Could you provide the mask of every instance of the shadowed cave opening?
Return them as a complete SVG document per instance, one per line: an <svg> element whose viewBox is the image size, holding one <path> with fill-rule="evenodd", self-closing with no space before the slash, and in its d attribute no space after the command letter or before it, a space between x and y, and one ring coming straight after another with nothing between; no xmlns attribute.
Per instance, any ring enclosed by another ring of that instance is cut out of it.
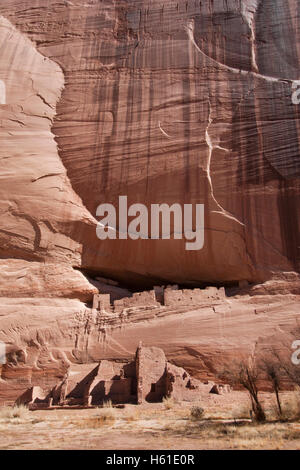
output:
<svg viewBox="0 0 300 470"><path fill-rule="evenodd" d="M91 283L98 289L100 293L110 293L112 300L119 300L125 297L130 297L135 293L143 292L148 290L152 290L155 286L171 286L176 285L179 290L186 289L204 289L208 287L225 288L226 295L229 297L237 294L241 289L240 280L236 280L225 282L215 282L203 281L199 282L193 281L189 281L185 283L178 283L169 280L156 278L154 279L145 277L142 282L136 282L136 274L132 279L129 275L127 281L125 281L119 277L107 275L105 272L75 267L74 268L82 273L87 279Z"/></svg>

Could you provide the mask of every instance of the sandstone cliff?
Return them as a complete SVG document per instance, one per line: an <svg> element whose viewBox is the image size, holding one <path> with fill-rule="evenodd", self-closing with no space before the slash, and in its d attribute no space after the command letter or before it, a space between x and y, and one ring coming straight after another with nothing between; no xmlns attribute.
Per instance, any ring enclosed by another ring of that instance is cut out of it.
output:
<svg viewBox="0 0 300 470"><path fill-rule="evenodd" d="M78 315L84 315L97 289L82 273L111 277L132 287L174 282L190 285L206 284L231 285L241 280L258 283L281 277L281 273L299 271L299 188L299 106L292 104L292 83L299 78L300 33L298 1L292 0L7 0L0 7L0 79L6 84L6 105L1 105L0 194L1 225L0 230L0 304L1 340L9 344L13 352L22 351L15 360L41 372L47 369L62 371L64 363L73 360ZM205 203L205 246L199 252L186 252L184 240L98 240L96 236L96 207L103 202L116 202L119 195L128 195L128 203ZM158 327L157 345L165 347L173 336L175 344L170 349L170 355L197 369L196 357L203 341L202 333L196 334L193 349L185 346L198 322L192 315L180 338L179 330L182 320L174 315L173 326ZM236 314L236 335L243 336L251 349L260 335L270 336L268 316L261 331L248 326L247 309L243 309L243 320ZM283 296L279 302L281 313L272 318L272 329L295 314L298 300ZM115 337L110 355L130 350L130 326ZM204 350L213 350L219 330L215 322L207 329ZM135 336L149 335L151 330L145 322L145 332L136 329ZM228 350L238 346L238 340L228 339ZM95 360L104 353L98 345Z"/></svg>

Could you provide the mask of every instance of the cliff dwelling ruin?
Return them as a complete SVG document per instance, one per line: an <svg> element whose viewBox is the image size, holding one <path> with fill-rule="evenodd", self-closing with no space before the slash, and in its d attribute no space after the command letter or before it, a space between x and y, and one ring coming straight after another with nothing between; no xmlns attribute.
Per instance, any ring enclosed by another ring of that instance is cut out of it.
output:
<svg viewBox="0 0 300 470"><path fill-rule="evenodd" d="M131 296L119 298L115 300L113 293L105 294L95 294L93 298L93 312L112 313L120 313L127 309L134 308L139 309L147 308L174 307L198 305L205 301L224 300L226 296L224 287L219 288L215 287L208 287L204 289L194 288L196 289L179 289L178 285L170 285L168 286L154 286L153 290L133 293Z"/></svg>
<svg viewBox="0 0 300 470"><path fill-rule="evenodd" d="M196 401L200 399L202 394L212 393L219 394L231 392L231 388L227 385L217 385L209 381L203 383L192 377L182 368L168 362L162 349L154 347L144 347L140 342L133 361L113 361L103 360L94 368L87 373L87 366L71 368L61 382L47 392L40 387L31 387L17 399L16 403L27 405L32 409L47 408L54 406L78 406L82 407L99 406L109 401L115 404L122 404L131 403L136 404L160 402L166 397L172 398L177 401Z"/></svg>

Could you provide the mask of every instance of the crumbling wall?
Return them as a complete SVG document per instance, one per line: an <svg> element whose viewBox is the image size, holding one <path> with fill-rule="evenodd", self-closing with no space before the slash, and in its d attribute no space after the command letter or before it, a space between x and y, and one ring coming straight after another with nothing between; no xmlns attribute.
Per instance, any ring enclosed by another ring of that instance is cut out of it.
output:
<svg viewBox="0 0 300 470"><path fill-rule="evenodd" d="M93 304L93 310L108 313L121 313L124 309L133 308L139 308L143 309L148 308L159 308L163 305L171 307L190 306L198 305L209 300L220 300L226 297L224 288L210 287L203 289L178 289L178 285L171 286L154 286L153 290L134 293L132 296L119 299L113 301L113 306L112 308L110 294L98 294L94 295Z"/></svg>
<svg viewBox="0 0 300 470"><path fill-rule="evenodd" d="M192 377L183 369L167 362L164 351L156 347L143 347L141 342L137 348L135 360L130 362L102 360L98 365L88 372L85 365L78 366L77 372L71 371L50 391L46 394L38 387L30 388L18 399L17 403L32 403L42 407L54 405L78 405L82 406L99 405L106 401L110 400L114 403L126 403L161 402L164 397L168 396L180 401L198 401L202 393L228 393L232 389L227 385L216 385L212 382L202 383Z"/></svg>
<svg viewBox="0 0 300 470"><path fill-rule="evenodd" d="M106 401L110 400L114 403L128 403L132 402L136 398L132 394L132 378L126 378L120 377L113 380L101 380L96 383L93 388L90 389L90 403L93 405L99 405Z"/></svg>
<svg viewBox="0 0 300 470"><path fill-rule="evenodd" d="M99 405L106 401L110 400L114 403L126 403L134 401L136 397L136 381L134 363L127 363L114 361L102 360L98 368L98 372L90 386L87 392L88 396L88 403L94 405Z"/></svg>
<svg viewBox="0 0 300 470"><path fill-rule="evenodd" d="M228 384L214 384L210 391L210 393L215 394L221 395L229 393L233 390L231 386Z"/></svg>
<svg viewBox="0 0 300 470"><path fill-rule="evenodd" d="M61 382L56 385L52 390L50 394L51 399L51 403L55 405L64 403L68 392L68 386L69 384L68 379L68 375L66 375Z"/></svg>
<svg viewBox="0 0 300 470"><path fill-rule="evenodd" d="M29 405L36 402L43 402L47 400L47 395L40 386L33 386L25 391L16 401L16 405L18 406L23 405Z"/></svg>
<svg viewBox="0 0 300 470"><path fill-rule="evenodd" d="M65 398L63 399L63 403L74 404L86 405L88 403L89 391L91 385L97 376L98 375L99 365L94 368L87 375L85 366L83 372L72 374L72 371L69 371L66 388L65 394ZM54 398L54 404L57 402ZM62 397L61 402L62 404Z"/></svg>
<svg viewBox="0 0 300 470"><path fill-rule="evenodd" d="M144 308L149 307L156 308L162 306L156 299L154 290L146 291L142 292L134 293L132 297L128 297L118 300L114 301L114 311L117 313L122 312L125 308L138 307Z"/></svg>
<svg viewBox="0 0 300 470"><path fill-rule="evenodd" d="M154 286L155 297L157 302L158 302L162 305L164 305L164 286Z"/></svg>
<svg viewBox="0 0 300 470"><path fill-rule="evenodd" d="M179 306L198 305L208 300L220 300L225 298L225 288L209 287L205 288L207 289L198 289L200 288L192 289L176 290L168 288L164 290L164 306Z"/></svg>
<svg viewBox="0 0 300 470"><path fill-rule="evenodd" d="M110 298L110 294L95 294L93 298L93 310L99 310L100 312L104 311L105 312L111 312L112 308L111 307Z"/></svg>
<svg viewBox="0 0 300 470"><path fill-rule="evenodd" d="M136 361L137 379L137 400L139 404L145 401L152 402L156 402L161 401L166 394L166 358L163 350L155 347L144 347L140 345L137 351Z"/></svg>
<svg viewBox="0 0 300 470"><path fill-rule="evenodd" d="M201 383L197 380L193 378L182 368L169 363L167 363L166 374L166 386L167 396L179 401L194 401L200 398L200 387Z"/></svg>

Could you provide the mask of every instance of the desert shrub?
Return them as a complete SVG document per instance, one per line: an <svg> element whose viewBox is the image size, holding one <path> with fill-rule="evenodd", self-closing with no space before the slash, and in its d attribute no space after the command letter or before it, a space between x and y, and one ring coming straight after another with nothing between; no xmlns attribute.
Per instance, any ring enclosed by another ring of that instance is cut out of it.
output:
<svg viewBox="0 0 300 470"><path fill-rule="evenodd" d="M111 414L103 414L98 417L99 422L103 424L113 424L115 420L115 415Z"/></svg>
<svg viewBox="0 0 300 470"><path fill-rule="evenodd" d="M282 407L281 403L280 394L281 383L283 379L283 370L281 364L278 360L276 356L273 351L273 355L268 355L264 357L260 360L259 366L264 374L267 380L270 384L275 395L276 401L277 411L274 410L276 416L281 417L282 415Z"/></svg>
<svg viewBox="0 0 300 470"><path fill-rule="evenodd" d="M26 406L22 405L18 406L8 407L8 406L0 408L0 420L7 420L24 419L28 419L29 417L29 410Z"/></svg>
<svg viewBox="0 0 300 470"><path fill-rule="evenodd" d="M163 399L163 403L166 410L170 410L171 409L175 406L176 402L175 402L174 398L170 397L164 397Z"/></svg>
<svg viewBox="0 0 300 470"><path fill-rule="evenodd" d="M102 405L102 408L113 408L113 405L111 400L106 400L108 401L104 401Z"/></svg>
<svg viewBox="0 0 300 470"><path fill-rule="evenodd" d="M282 414L280 417L287 420L299 420L300 418L300 395L299 391L295 391L291 393L290 393L289 397L287 397L284 401L282 405Z"/></svg>
<svg viewBox="0 0 300 470"><path fill-rule="evenodd" d="M116 409L112 407L105 407L99 410L99 416L105 419L109 419L110 417L115 418L116 414Z"/></svg>
<svg viewBox="0 0 300 470"><path fill-rule="evenodd" d="M261 402L259 398L259 394L258 383L261 372L261 369L258 365L253 357L241 357L236 361L230 362L220 375L228 381L232 385L240 385L248 391L251 402L253 420L257 422L263 422L267 419Z"/></svg>
<svg viewBox="0 0 300 470"><path fill-rule="evenodd" d="M277 421L283 419L282 410L282 404L281 407L281 411L279 411L278 406L278 402L277 404L274 400L272 403L268 404L268 407L266 407L265 412L266 416L266 420L271 422L272 421Z"/></svg>
<svg viewBox="0 0 300 470"><path fill-rule="evenodd" d="M299 440L300 438L300 430L294 429L287 429L285 433L283 435L283 439L290 441L293 440Z"/></svg>
<svg viewBox="0 0 300 470"><path fill-rule="evenodd" d="M205 411L202 407L198 406L193 406L191 409L190 413L191 419L195 420L199 420L202 419L205 413Z"/></svg>
<svg viewBox="0 0 300 470"><path fill-rule="evenodd" d="M231 411L232 417L234 419L250 419L251 415L251 405L250 402L247 406L247 404L243 404L235 406Z"/></svg>

